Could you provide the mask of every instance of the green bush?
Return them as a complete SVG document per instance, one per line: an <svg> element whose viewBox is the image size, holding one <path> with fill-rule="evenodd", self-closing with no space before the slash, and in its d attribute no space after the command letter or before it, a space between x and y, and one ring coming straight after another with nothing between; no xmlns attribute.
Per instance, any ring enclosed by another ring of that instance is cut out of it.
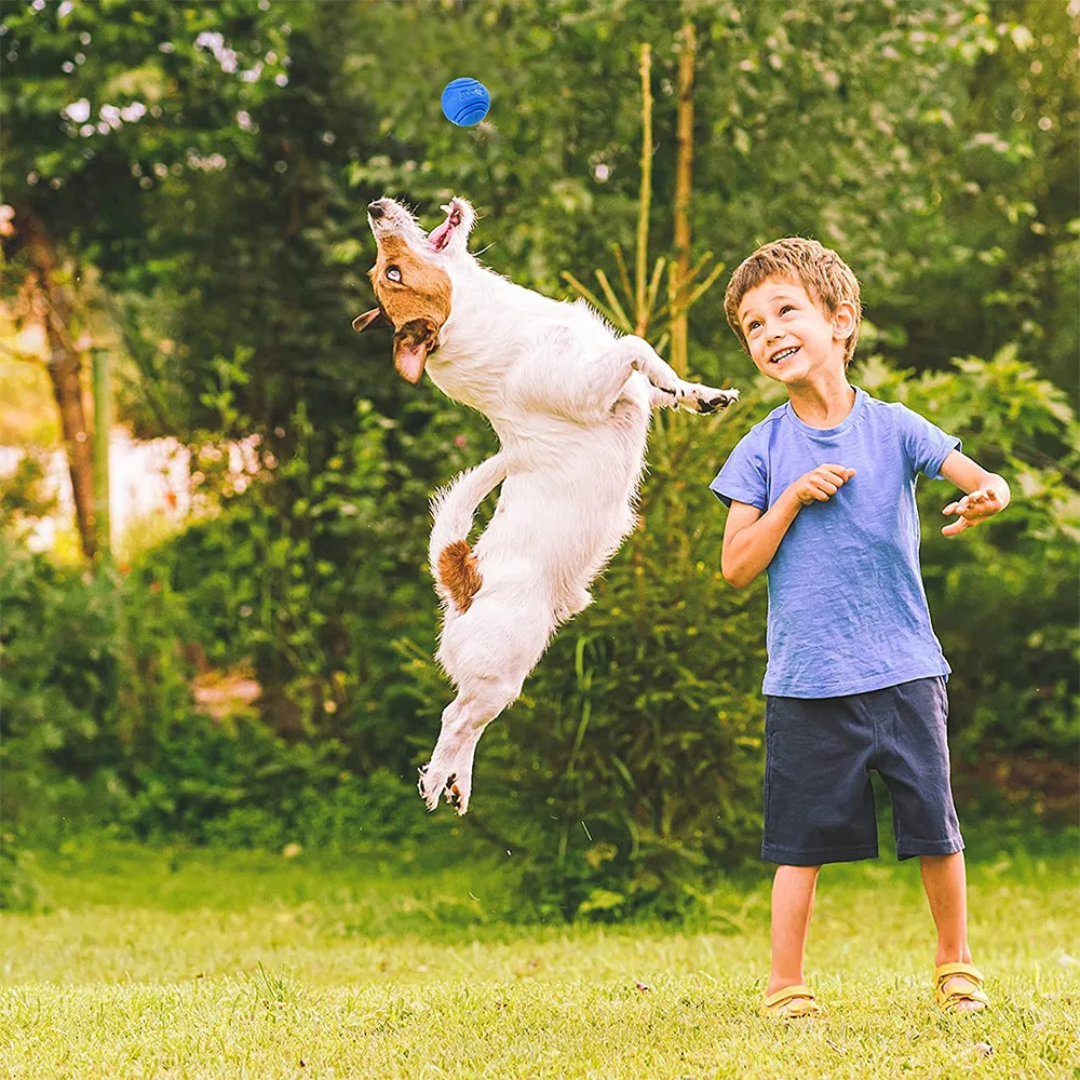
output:
<svg viewBox="0 0 1080 1080"><path fill-rule="evenodd" d="M196 710L192 690L194 644L200 632L187 603L151 559L125 574L108 565L85 569L59 566L43 555L32 554L0 533L0 594L3 598L3 623L0 632L4 673L0 703L0 819L40 841L89 825L150 841L176 836L230 846L282 846L288 842L343 849L372 838L401 843L428 828L415 787L381 767L358 771L354 761L375 756L363 744L366 727L359 723L349 744L320 732L310 738L284 738L261 720L247 715L217 720ZM245 574L254 593L260 582L232 561L216 570L198 562L220 589L223 575L242 593ZM193 589L193 600L210 605L208 596ZM222 589L223 603L233 593Z"/></svg>
<svg viewBox="0 0 1080 1080"><path fill-rule="evenodd" d="M752 856L759 840L766 586L733 591L718 574L724 512L706 486L737 440L783 397L774 383L747 388L742 405L718 419L661 417L654 428L637 529L594 587L595 604L558 634L517 704L493 725L479 746L474 801L462 823L446 812L427 818L413 788L414 768L428 756L451 689L431 659L436 633L435 602L424 565L428 493L483 454L470 447L490 437L460 411L421 398L392 422L361 405L358 427L325 460L302 411L296 416L295 457L270 470L218 517L146 553L128 573L64 569L0 536L4 679L0 734L5 819L26 827L91 818L124 834L148 838L176 836L227 846L348 848L376 841L402 848L426 837L455 835L454 850L484 849L512 859L523 880L517 909L522 916L612 918L643 911L666 916L685 910L714 873ZM1076 744L1077 538L1076 422L1063 396L1008 351L989 361L962 359L949 371L913 378L871 358L853 378L881 398L901 400L964 439L969 454L1009 478L1015 497L1007 514L953 542L940 537L940 509L953 495L944 484L920 483L924 574L936 628L953 666L951 731L959 774L994 761L1070 761ZM265 689L258 715L216 720L196 712L192 699L194 642L217 664L251 659Z"/></svg>
<svg viewBox="0 0 1080 1080"><path fill-rule="evenodd" d="M0 631L4 676L0 694L0 770L4 785L3 812L7 821L26 821L58 809L74 788L77 792L99 769L115 766L120 759L119 700L122 664L112 580L102 575L56 566L43 556L29 554L0 533L0 594L3 598L3 619Z"/></svg>
<svg viewBox="0 0 1080 1080"><path fill-rule="evenodd" d="M381 768L366 776L356 776L342 769L319 780L317 772L304 773L294 751L292 782L277 801L251 799L231 807L225 814L201 822L198 838L217 847L280 849L293 842L318 851L349 852L365 846L392 845L398 852L431 836L432 826L414 785ZM442 832L455 827L445 818L434 825Z"/></svg>
<svg viewBox="0 0 1080 1080"><path fill-rule="evenodd" d="M33 873L31 856L15 847L15 838L11 834L0 832L0 912L6 911L31 913L50 906L47 895L37 882Z"/></svg>

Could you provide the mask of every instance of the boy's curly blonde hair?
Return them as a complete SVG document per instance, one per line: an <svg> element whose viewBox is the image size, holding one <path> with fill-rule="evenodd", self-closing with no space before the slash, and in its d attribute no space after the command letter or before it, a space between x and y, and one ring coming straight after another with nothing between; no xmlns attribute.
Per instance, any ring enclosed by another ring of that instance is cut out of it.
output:
<svg viewBox="0 0 1080 1080"><path fill-rule="evenodd" d="M842 301L849 301L855 308L855 329L845 344L845 365L851 362L856 346L862 314L859 281L837 253L816 241L797 237L788 237L767 244L759 248L735 270L726 290L724 304L728 323L749 353L749 346L737 317L738 308L746 294L766 280L774 278L798 284L831 316Z"/></svg>

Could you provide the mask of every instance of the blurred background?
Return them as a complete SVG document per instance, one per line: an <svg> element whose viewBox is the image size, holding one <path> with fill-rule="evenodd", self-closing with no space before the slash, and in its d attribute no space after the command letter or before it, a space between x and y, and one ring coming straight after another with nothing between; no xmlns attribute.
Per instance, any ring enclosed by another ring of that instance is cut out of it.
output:
<svg viewBox="0 0 1080 1080"><path fill-rule="evenodd" d="M489 859L511 869L503 914L524 919L679 915L722 875L753 867L761 826L765 580L737 593L718 574L724 511L706 488L735 442L778 401L726 327L721 298L730 271L759 243L794 233L834 246L861 278L866 318L851 379L879 397L903 401L964 441L964 450L1010 481L1014 503L1001 519L952 543L939 534L948 485L921 483L924 575L936 628L953 667L950 722L956 792L966 834L1033 844L1077 825L1079 441L1076 420L1080 264L1078 0L840 0L673 0L73 2L8 0L0 21L3 283L0 292L0 557L2 906L18 902L20 853L95 837L218 848L377 854L391 861ZM483 418L393 374L388 335L354 335L350 319L372 306L367 201L386 194L411 203L428 229L451 194L467 196L481 213L472 244L492 269L554 297L591 296L618 324L641 331L693 378L742 389L742 404L716 420L666 416L655 424L638 528L595 588L596 604L562 630L515 705L481 741L470 815L425 814L414 784L452 693L432 662L438 615L426 563L429 493L495 448ZM466 74L489 86L492 110L478 128L454 128L438 108L443 85Z"/></svg>

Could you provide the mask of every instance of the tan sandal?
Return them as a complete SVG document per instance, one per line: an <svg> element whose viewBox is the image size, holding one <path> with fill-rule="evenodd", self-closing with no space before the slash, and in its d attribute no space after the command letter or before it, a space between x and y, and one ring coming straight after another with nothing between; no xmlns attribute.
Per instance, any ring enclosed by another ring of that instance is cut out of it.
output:
<svg viewBox="0 0 1080 1080"><path fill-rule="evenodd" d="M934 978L936 1002L939 1009L945 1012L980 1012L989 1007L989 998L980 988L983 981L983 975L971 964L958 962L941 965L935 968ZM963 1009L958 1006L963 1002L972 1002L977 1004L977 1008ZM957 980L947 991L944 986L952 980Z"/></svg>
<svg viewBox="0 0 1080 1080"><path fill-rule="evenodd" d="M765 997L760 1008L760 1015L767 1018L788 1020L806 1017L818 1014L821 1010L812 991L806 985L792 985Z"/></svg>

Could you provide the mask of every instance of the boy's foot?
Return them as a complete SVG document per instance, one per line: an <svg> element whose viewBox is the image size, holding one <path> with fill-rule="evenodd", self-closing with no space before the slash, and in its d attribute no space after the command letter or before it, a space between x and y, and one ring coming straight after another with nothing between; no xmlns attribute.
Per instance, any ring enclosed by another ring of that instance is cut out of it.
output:
<svg viewBox="0 0 1080 1080"><path fill-rule="evenodd" d="M937 1007L944 1012L981 1012L989 1006L988 996L980 989L984 977L973 965L965 963L950 963L936 967L934 978Z"/></svg>
<svg viewBox="0 0 1080 1080"><path fill-rule="evenodd" d="M821 1011L812 991L804 985L791 985L765 997L759 1011L762 1017L785 1020L802 1018L814 1015Z"/></svg>

